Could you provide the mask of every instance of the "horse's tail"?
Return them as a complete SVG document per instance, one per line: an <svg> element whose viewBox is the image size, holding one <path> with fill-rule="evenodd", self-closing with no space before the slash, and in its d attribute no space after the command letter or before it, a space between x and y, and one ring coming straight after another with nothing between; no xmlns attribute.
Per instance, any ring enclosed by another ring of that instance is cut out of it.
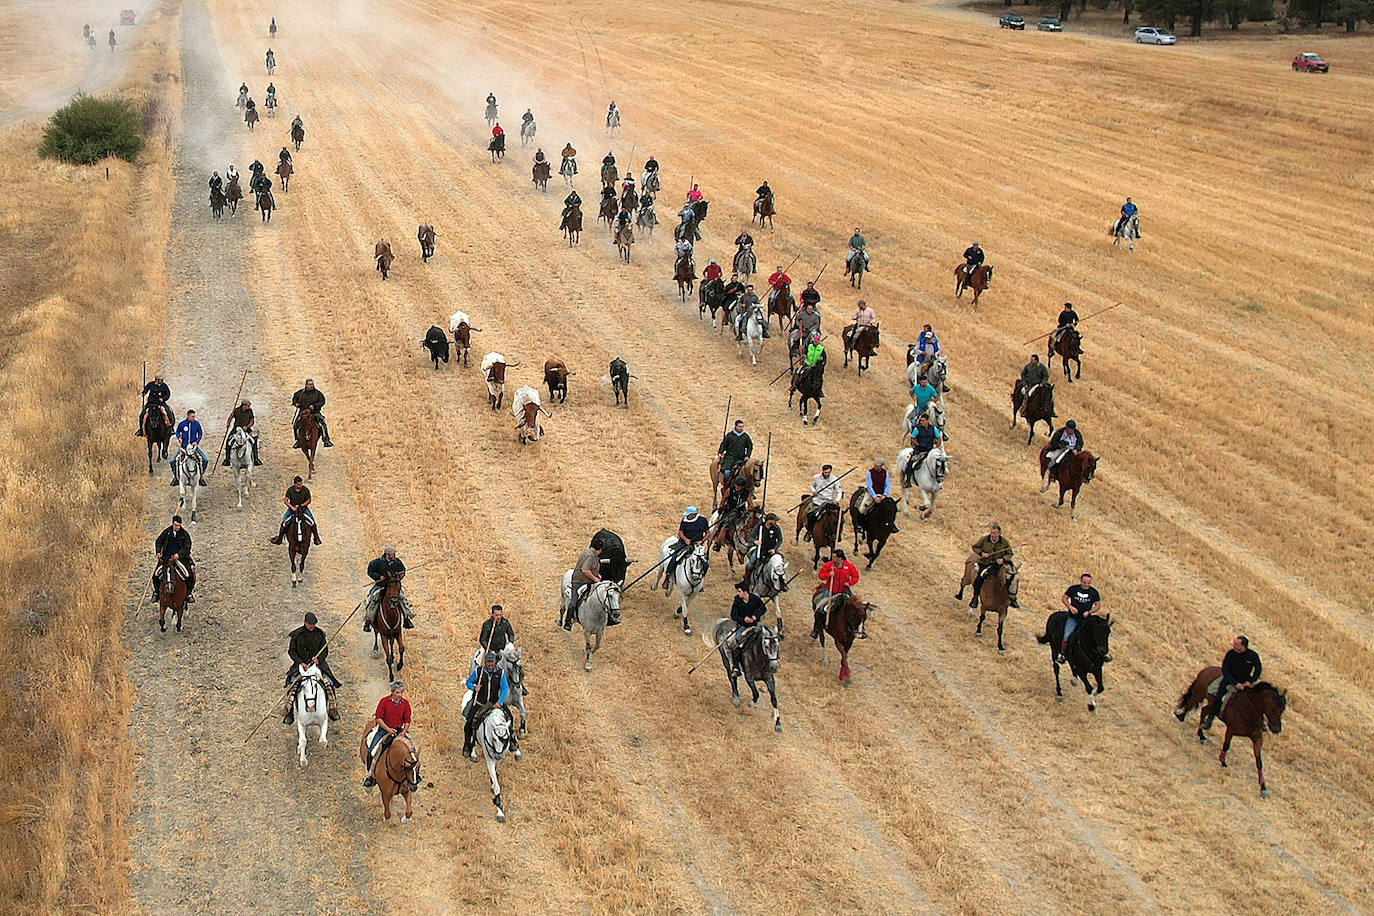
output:
<svg viewBox="0 0 1374 916"><path fill-rule="evenodd" d="M1195 678L1184 690L1180 696L1175 706L1176 709L1182 709L1187 705L1196 684L1197 678Z"/></svg>
<svg viewBox="0 0 1374 916"><path fill-rule="evenodd" d="M1036 637L1037 643L1043 645L1050 643L1050 637L1048 631L1048 624L1045 633Z"/></svg>

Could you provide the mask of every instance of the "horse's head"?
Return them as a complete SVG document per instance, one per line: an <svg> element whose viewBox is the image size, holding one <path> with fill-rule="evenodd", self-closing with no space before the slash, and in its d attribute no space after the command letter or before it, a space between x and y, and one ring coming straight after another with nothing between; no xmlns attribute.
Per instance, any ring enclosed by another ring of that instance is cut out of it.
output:
<svg viewBox="0 0 1374 916"><path fill-rule="evenodd" d="M1086 484L1092 480L1098 465L1098 458L1091 453L1085 450L1080 455L1080 460L1082 467L1082 475L1083 483Z"/></svg>
<svg viewBox="0 0 1374 916"><path fill-rule="evenodd" d="M1109 641L1111 626L1111 614L1101 616L1095 615L1088 615L1083 618L1083 624L1086 634L1089 638L1088 651L1095 661L1105 660L1109 654Z"/></svg>
<svg viewBox="0 0 1374 916"><path fill-rule="evenodd" d="M1266 725L1269 731L1275 734L1281 733L1282 727L1282 716L1286 708L1286 691L1281 690L1266 682L1262 682L1254 688L1261 698L1261 711L1265 719Z"/></svg>
<svg viewBox="0 0 1374 916"><path fill-rule="evenodd" d="M776 630L765 625L760 625L759 630L758 647L763 659L766 663L769 672L777 672L779 667L779 636Z"/></svg>
<svg viewBox="0 0 1374 916"><path fill-rule="evenodd" d="M929 457L933 459L933 474L937 483L942 483L948 471L949 456L941 449L937 447Z"/></svg>
<svg viewBox="0 0 1374 916"><path fill-rule="evenodd" d="M985 264L982 269L984 273L983 280L986 285L990 286L993 277L994 267L990 264Z"/></svg>
<svg viewBox="0 0 1374 916"><path fill-rule="evenodd" d="M604 587L604 600L608 610L614 612L620 612L621 587L618 583L611 581L607 581L603 583Z"/></svg>

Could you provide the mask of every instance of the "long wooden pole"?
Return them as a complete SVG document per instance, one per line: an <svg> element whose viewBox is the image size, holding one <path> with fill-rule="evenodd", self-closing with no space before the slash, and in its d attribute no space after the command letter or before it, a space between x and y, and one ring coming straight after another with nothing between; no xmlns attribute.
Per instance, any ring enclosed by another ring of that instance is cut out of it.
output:
<svg viewBox="0 0 1374 916"><path fill-rule="evenodd" d="M237 408L246 380L248 369L245 368L242 378L231 407L230 414ZM212 476L219 470L219 460L226 444L230 432L226 428L226 434L217 453L211 470Z"/></svg>
<svg viewBox="0 0 1374 916"><path fill-rule="evenodd" d="M858 469L856 465L843 474L836 478L834 482L837 483ZM799 508L806 499L804 498L789 509L786 514L789 514Z"/></svg>
<svg viewBox="0 0 1374 916"><path fill-rule="evenodd" d="M1082 322L1102 314L1115 308L1123 303L1117 302L1112 305L1085 316L1079 319L1078 324ZM1055 332L1051 331L1037 336L1023 343L1023 346L1032 343L1049 336Z"/></svg>
<svg viewBox="0 0 1374 916"><path fill-rule="evenodd" d="M784 376L796 367L793 365L789 364L789 366L776 376L769 384L770 387ZM830 335L828 334L821 338L821 343L828 339ZM789 350L789 361L790 359L790 348Z"/></svg>

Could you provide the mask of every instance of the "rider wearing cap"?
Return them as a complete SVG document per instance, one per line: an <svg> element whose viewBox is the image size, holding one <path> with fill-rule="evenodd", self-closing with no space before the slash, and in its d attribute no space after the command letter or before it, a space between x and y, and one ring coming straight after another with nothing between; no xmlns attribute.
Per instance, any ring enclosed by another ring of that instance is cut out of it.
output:
<svg viewBox="0 0 1374 916"><path fill-rule="evenodd" d="M715 281L720 279L722 275L722 269L714 258L712 258L703 272L703 280L707 282Z"/></svg>
<svg viewBox="0 0 1374 916"><path fill-rule="evenodd" d="M973 272L985 261L985 255L978 242L974 241L970 247L966 249L963 255L965 259L965 276L971 279Z"/></svg>
<svg viewBox="0 0 1374 916"><path fill-rule="evenodd" d="M144 436L147 415L151 409L162 409L169 426L175 421L170 411L166 406L170 398L170 389L166 383L164 374L158 371L153 380L145 384L142 390L144 405L140 413L136 436Z"/></svg>
<svg viewBox="0 0 1374 916"><path fill-rule="evenodd" d="M494 707L503 709L510 689L504 671L497 667L498 655L489 650L484 657L482 667L470 673L464 685L473 693L465 715L464 743L461 755L475 759L474 743L476 727Z"/></svg>
<svg viewBox="0 0 1374 916"><path fill-rule="evenodd" d="M232 434L233 430L241 428L247 433L251 451L253 466L262 466L258 453L259 449L258 437L253 428L255 417L250 400L244 398L238 407L234 409L226 423L228 434ZM227 450L221 466L229 466L229 458Z"/></svg>
<svg viewBox="0 0 1374 916"><path fill-rule="evenodd" d="M406 569L393 546L385 546L381 556L369 562L366 572L373 581L367 600L363 628L363 632L371 632L378 610L381 598L390 582L403 580ZM413 611L403 592L399 591L404 621L402 626L407 629L413 628Z"/></svg>
<svg viewBox="0 0 1374 916"><path fill-rule="evenodd" d="M677 532L677 540L671 547L671 552L665 566L663 586L665 593L671 590L675 570L681 558L703 542L709 529L709 521L701 516L695 506L689 506L685 510Z"/></svg>
<svg viewBox="0 0 1374 916"><path fill-rule="evenodd" d="M338 721L340 717L335 700L334 689L342 684L332 672L327 660L328 653L327 636L317 625L318 620L314 612L306 612L302 626L289 633L288 654L292 662L286 674L284 686L289 688L298 679L303 670L314 664L325 678L324 684L328 700L328 718L332 721ZM292 724L294 720L294 695L288 701L284 724Z"/></svg>
<svg viewBox="0 0 1374 916"><path fill-rule="evenodd" d="M1051 438L1046 456L1047 464L1046 477L1057 480L1057 467L1071 454L1076 455L1084 449L1084 440L1082 434L1078 431L1075 420L1071 419L1060 430L1056 431Z"/></svg>
<svg viewBox="0 0 1374 916"><path fill-rule="evenodd" d="M377 762L390 744L397 738L406 735L411 721L411 706L403 696L405 688L404 682L398 679L390 682L390 694L379 701L369 730L374 730L369 745L370 762L367 775L363 783L364 787L369 788L376 785L373 773Z"/></svg>
<svg viewBox="0 0 1374 916"><path fill-rule="evenodd" d="M1066 302L1057 320L1056 330L1050 336L1049 347L1052 352L1059 341L1069 329L1076 328L1079 317L1072 303Z"/></svg>
<svg viewBox="0 0 1374 916"><path fill-rule="evenodd" d="M744 579L749 581L754 569L761 564L766 565L771 557L780 551L783 540L783 534L778 522L778 516L772 512L768 512L760 526L752 533L751 540L754 544L746 560Z"/></svg>

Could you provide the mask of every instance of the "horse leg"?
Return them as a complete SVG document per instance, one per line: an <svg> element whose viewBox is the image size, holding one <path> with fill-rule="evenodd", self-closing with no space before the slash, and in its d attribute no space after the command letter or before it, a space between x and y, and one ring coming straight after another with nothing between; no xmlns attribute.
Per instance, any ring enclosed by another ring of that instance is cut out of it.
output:
<svg viewBox="0 0 1374 916"><path fill-rule="evenodd" d="M1055 652L1052 647L1050 654L1052 666L1055 678L1056 688L1056 700L1061 703L1063 699L1060 670L1061 666L1056 660Z"/></svg>
<svg viewBox="0 0 1374 916"><path fill-rule="evenodd" d="M305 726L302 720L302 716L298 712L296 718L296 722L298 729L298 754L299 766L304 767L307 762L306 754L307 736Z"/></svg>
<svg viewBox="0 0 1374 916"><path fill-rule="evenodd" d="M1088 711L1095 712L1097 706L1096 699L1093 689L1089 681L1089 672L1084 671L1081 680L1088 697Z"/></svg>
<svg viewBox="0 0 1374 916"><path fill-rule="evenodd" d="M769 693L774 716L774 730L777 734L782 732L782 725L777 701L774 677L770 674L765 677L764 681Z"/></svg>
<svg viewBox="0 0 1374 916"><path fill-rule="evenodd" d="M1252 743L1261 797L1268 797L1269 793L1264 777L1261 750L1263 739L1263 732L1262 730L1255 733L1252 737Z"/></svg>
<svg viewBox="0 0 1374 916"><path fill-rule="evenodd" d="M982 629L986 615L986 611L984 608L979 615L975 632L975 636L980 637L982 636ZM961 590L960 599L962 596L962 588Z"/></svg>
<svg viewBox="0 0 1374 916"><path fill-rule="evenodd" d="M846 688L850 686L849 682L850 674L847 658L847 651L844 645L837 641L835 644L840 656L839 680L842 686Z"/></svg>
<svg viewBox="0 0 1374 916"><path fill-rule="evenodd" d="M1004 609L998 613L997 638L998 642L997 646L999 654L1005 654L1005 649L1003 641L1003 636L1005 620L1008 612Z"/></svg>
<svg viewBox="0 0 1374 916"><path fill-rule="evenodd" d="M1220 763L1223 768L1227 767L1226 757L1233 737L1232 728L1228 722L1225 734L1222 748L1219 755L1219 759Z"/></svg>
<svg viewBox="0 0 1374 916"><path fill-rule="evenodd" d="M384 821L390 822L391 816L391 803L394 791L389 785L381 787L380 792L383 807Z"/></svg>
<svg viewBox="0 0 1374 916"><path fill-rule="evenodd" d="M689 637L693 634L688 619L689 605L684 590L679 589L679 596L681 608L681 614L683 622L683 635Z"/></svg>
<svg viewBox="0 0 1374 916"><path fill-rule="evenodd" d="M166 632L166 606L159 598L159 623L161 632Z"/></svg>
<svg viewBox="0 0 1374 916"><path fill-rule="evenodd" d="M1070 492L1071 497L1070 504L1070 516L1071 520L1076 520L1076 500L1079 490L1075 489ZM1060 505L1062 506L1062 494Z"/></svg>
<svg viewBox="0 0 1374 916"><path fill-rule="evenodd" d="M751 693L751 699L749 703L751 708L755 707L761 695L756 683L752 677L746 676L746 680Z"/></svg>
<svg viewBox="0 0 1374 916"><path fill-rule="evenodd" d="M1081 379L1081 359L1075 359L1075 378Z"/></svg>
<svg viewBox="0 0 1374 916"><path fill-rule="evenodd" d="M584 672L591 672L591 659L593 651L592 642L592 637L590 632L584 630L584 647L585 651Z"/></svg>
<svg viewBox="0 0 1374 916"><path fill-rule="evenodd" d="M501 791L498 779L495 761L488 758L486 761L491 785L492 789L493 803L496 809L496 818L499 823L504 823L506 819L501 799Z"/></svg>

